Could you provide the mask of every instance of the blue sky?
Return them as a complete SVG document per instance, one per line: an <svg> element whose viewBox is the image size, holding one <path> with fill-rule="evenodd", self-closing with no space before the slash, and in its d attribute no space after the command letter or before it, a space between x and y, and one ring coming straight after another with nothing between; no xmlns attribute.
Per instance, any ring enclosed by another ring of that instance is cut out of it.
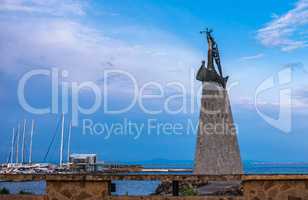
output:
<svg viewBox="0 0 308 200"><path fill-rule="evenodd" d="M184 130L190 134L170 135L143 132L137 139L130 135L118 135L114 132L109 139L104 139L108 132L98 135L82 134L82 121L89 118L95 122L110 126L128 119L139 125L145 124L153 118L164 124L169 122L187 125L187 119L194 124L198 123L199 83L193 79L194 73L199 67L206 54L206 43L198 32L207 27L212 28L221 52L221 56L224 73L230 76L229 91L241 149L242 160L277 161L308 161L307 123L308 111L307 107L308 93L307 86L308 0L290 0L278 3L274 0L248 1L228 1L224 0L212 1L152 0L143 1L123 0L106 1L102 0L83 1L42 0L0 0L0 7L0 104L1 111L0 122L2 129L0 133L0 161L6 160L11 138L11 130L22 119L36 119L37 126L34 141L34 159L41 162L61 113L38 115L29 113L21 106L17 96L17 89L20 79L28 72L34 69L50 69L67 70L68 76L60 80L59 87L73 83L80 84L90 80L103 91L108 90L108 106L114 109L127 106L135 95L131 81L127 76L116 75L104 86L104 70L121 70L129 73L135 78L139 90L149 82L154 82L162 86L165 93L161 98L149 98L143 103L147 108L158 109L162 107L170 95L179 91L167 85L171 82L179 82L188 91L185 95L188 99L184 107L190 105L196 106L189 112L169 113L165 110L156 114L147 114L137 103L129 111L119 114L109 114L101 107L91 114L79 114L79 126L73 128L72 152L97 153L102 160L117 161L137 161L161 158L172 160L193 160L196 136L193 130ZM25 95L28 102L35 107L45 107L51 104L51 90L50 77L36 77L27 83ZM92 92L86 89L79 92L79 101L82 106L91 107L95 98ZM259 112L276 120L282 110L292 110L290 119L279 121L274 125L265 120ZM280 87L278 77L286 69L290 69L290 82ZM258 94L258 101L254 102L256 92L265 80L273 80L274 85ZM291 105L284 101L279 102L279 96L282 89L290 89ZM56 161L59 144L54 144L49 160ZM150 95L157 94L158 88L149 87L144 91ZM180 108L179 101L170 101L171 108ZM284 125L290 122L290 130L281 130ZM70 108L66 118L72 117ZM68 102L71 107L71 95Z"/></svg>

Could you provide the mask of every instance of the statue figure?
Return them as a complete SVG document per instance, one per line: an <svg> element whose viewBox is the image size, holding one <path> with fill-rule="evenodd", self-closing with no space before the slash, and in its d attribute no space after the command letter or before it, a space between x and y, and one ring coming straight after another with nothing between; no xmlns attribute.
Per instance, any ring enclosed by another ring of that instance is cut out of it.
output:
<svg viewBox="0 0 308 200"><path fill-rule="evenodd" d="M196 79L203 82L215 82L219 83L224 89L226 87L226 83L228 79L228 77L223 77L222 70L219 53L218 46L211 34L212 30L207 29L206 31L202 31L199 33L203 34L206 33L207 40L208 44L208 58L207 67L205 67L205 61L202 61L202 65L201 66L197 73ZM219 73L219 75L217 72L215 68L214 61L214 59L217 66Z"/></svg>
<svg viewBox="0 0 308 200"><path fill-rule="evenodd" d="M203 61L196 78L203 82L202 87L201 106L199 119L197 140L196 145L194 170L194 174L211 175L222 175L241 174L243 173L239 147L236 134L236 128L234 124L228 93L226 89L225 90L228 77L223 77L218 46L212 36L212 31L207 29L207 30L200 33L206 33L206 35L208 46L208 57L207 63Z"/></svg>

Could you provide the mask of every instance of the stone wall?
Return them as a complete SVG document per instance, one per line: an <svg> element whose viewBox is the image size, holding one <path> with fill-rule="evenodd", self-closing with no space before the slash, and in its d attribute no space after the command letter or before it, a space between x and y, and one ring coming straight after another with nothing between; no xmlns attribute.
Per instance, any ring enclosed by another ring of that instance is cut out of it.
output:
<svg viewBox="0 0 308 200"><path fill-rule="evenodd" d="M276 181L268 180L262 180L258 181L246 181L243 183L245 200L301 200L308 200L308 181L302 180L296 180L298 181L290 180L274 180Z"/></svg>
<svg viewBox="0 0 308 200"><path fill-rule="evenodd" d="M0 180L7 181L13 181L17 182L22 181L39 181L43 180L48 182L55 181L62 181L60 182L69 181L93 181L97 182L102 181L127 180L149 180L172 181L196 181L200 182L215 181L223 181L242 180L244 175L203 175L181 174L137 174L139 175L133 174L115 174L93 173L81 173L79 174L0 174ZM308 180L308 176L302 175L301 174L301 178L304 178Z"/></svg>
<svg viewBox="0 0 308 200"><path fill-rule="evenodd" d="M109 186L108 182L86 181L81 182L77 181L67 181L63 182L59 181L47 181L47 195L49 200L101 200L105 197L109 195Z"/></svg>
<svg viewBox="0 0 308 200"><path fill-rule="evenodd" d="M164 180L176 180L180 181L197 180L204 180L215 179L215 176L177 175L171 176L173 175L148 175L120 176L114 175L110 176L104 175L95 175L81 175L61 176L61 175L46 177L47 185L47 196L16 195L0 195L0 200L69 200L135 200L214 200L308 200L308 175L242 175L243 196L224 196L193 196L193 197L177 196L110 196L110 181L112 178L124 180L126 179L131 180L135 178L139 180L160 180L160 178ZM218 176L217 179L227 180L233 176ZM235 176L232 178L239 178Z"/></svg>

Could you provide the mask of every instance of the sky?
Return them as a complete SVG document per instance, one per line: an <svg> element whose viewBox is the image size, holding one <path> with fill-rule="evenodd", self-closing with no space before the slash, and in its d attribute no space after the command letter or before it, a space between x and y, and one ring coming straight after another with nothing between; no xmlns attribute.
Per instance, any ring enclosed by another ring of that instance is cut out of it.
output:
<svg viewBox="0 0 308 200"><path fill-rule="evenodd" d="M204 36L200 35L200 31L209 28L213 29L213 35L219 47L224 74L229 76L228 87L235 123L237 128L242 160L247 161L288 162L308 162L307 122L308 112L307 65L308 31L308 0L287 0L279 3L273 0L246 1L242 0L234 1L219 0L215 1L151 0L115 0L111 1L99 0L0 0L0 107L2 115L0 117L0 161L4 162L8 159L12 140L12 128L23 127L23 120L26 119L26 146L29 146L30 120L35 119L35 126L33 140L33 159L38 162L42 162L55 133L55 140L47 157L47 161L55 162L59 160L61 112L65 112L65 142L68 137L70 119L72 120L71 153L96 153L102 161L127 162L138 162L158 159L183 161L194 159L196 136L196 128L200 111L200 93L201 83L194 78L202 60L206 59L207 45ZM30 111L28 106L39 108L41 112ZM26 78L32 72L32 78ZM25 88L21 86L25 79Z"/></svg>

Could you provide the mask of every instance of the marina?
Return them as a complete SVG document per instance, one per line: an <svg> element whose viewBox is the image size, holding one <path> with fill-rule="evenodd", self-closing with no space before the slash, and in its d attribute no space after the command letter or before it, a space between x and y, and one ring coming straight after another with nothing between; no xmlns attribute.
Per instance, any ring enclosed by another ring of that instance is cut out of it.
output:
<svg viewBox="0 0 308 200"><path fill-rule="evenodd" d="M114 0L110 1L96 0L0 0L0 125L0 200L308 200L307 124L308 112L307 67L308 31L308 0L264 1L242 1Z"/></svg>

